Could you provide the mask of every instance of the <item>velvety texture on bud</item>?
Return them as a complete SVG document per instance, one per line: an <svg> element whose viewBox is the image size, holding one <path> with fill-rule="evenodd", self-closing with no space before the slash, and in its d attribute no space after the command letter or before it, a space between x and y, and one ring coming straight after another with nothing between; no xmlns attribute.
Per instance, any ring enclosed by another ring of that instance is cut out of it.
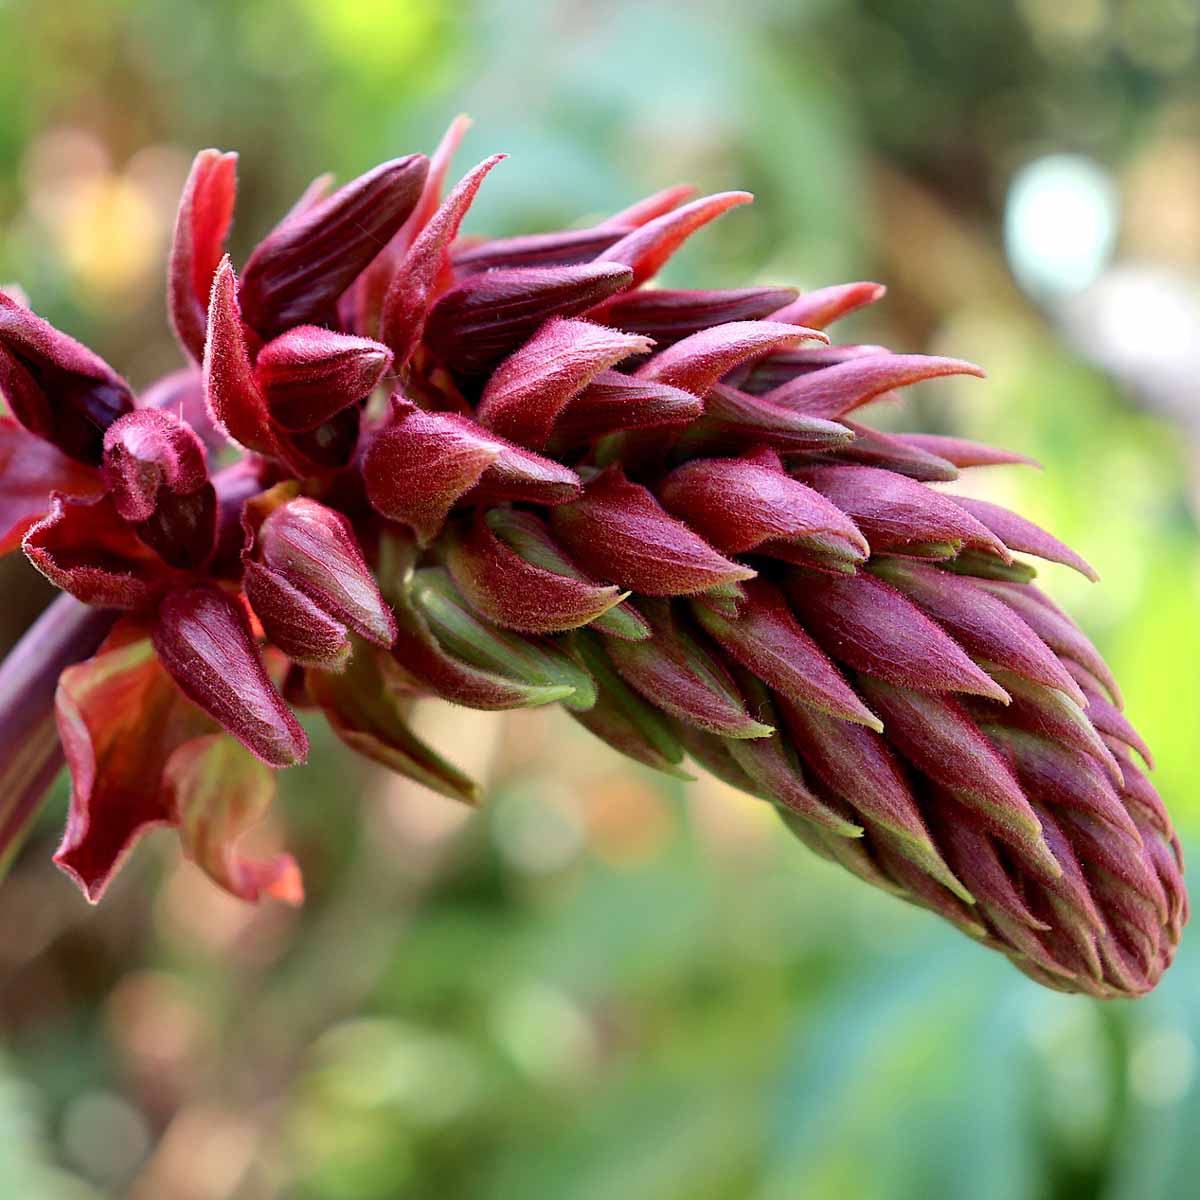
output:
<svg viewBox="0 0 1200 1200"><path fill-rule="evenodd" d="M327 198L288 216L260 243L247 262L244 273L243 300L245 319L265 339L293 326L326 323L339 297L401 226L419 200L429 163L423 155L411 155L384 163L347 184Z"/></svg>
<svg viewBox="0 0 1200 1200"><path fill-rule="evenodd" d="M348 634L350 630L386 648L395 640L396 622L364 558L350 523L343 515L311 499L300 497L285 501L268 514L250 534L252 558L247 562L246 592L269 638L292 658L306 665L326 666L343 661L349 650ZM336 649L329 654L333 630L341 630Z"/></svg>
<svg viewBox="0 0 1200 1200"><path fill-rule="evenodd" d="M159 659L184 694L265 763L277 767L290 766L307 758L307 738L266 674L243 607L217 588L201 586L172 593L161 606L153 632L153 645Z"/></svg>
<svg viewBox="0 0 1200 1200"><path fill-rule="evenodd" d="M380 343L314 326L296 326L262 346L255 363L257 381L271 418L286 430L298 432L310 431L346 408L371 395L393 363L390 351Z"/></svg>
<svg viewBox="0 0 1200 1200"><path fill-rule="evenodd" d="M398 395L392 398L392 423L372 441L363 462L363 477L370 502L382 515L410 526L426 544L438 534L452 508L467 495L479 501L526 500L548 504L562 504L577 494L581 484L573 471L487 432L473 420L453 414L424 412Z"/></svg>
<svg viewBox="0 0 1200 1200"><path fill-rule="evenodd" d="M300 872L288 855L245 860L236 843L272 800L275 769L303 760L308 745L290 704L323 716L341 742L366 758L444 795L476 803L477 785L414 734L409 717L423 696L490 711L560 703L576 722L634 761L683 779L692 763L768 805L803 844L871 885L929 910L1051 988L1111 998L1149 992L1172 960L1189 911L1178 838L1112 674L1097 649L1037 585L1034 558L1095 574L1081 557L1025 517L943 488L963 470L1031 461L957 436L880 431L856 419L865 405L937 377L982 373L959 359L899 354L873 343L828 344L827 326L884 294L868 281L815 289L655 290L652 279L689 236L750 197L668 188L590 226L495 240L459 236L469 206L502 156L488 157L440 198L466 120L456 119L432 158L399 158L334 191L317 179L237 274L224 249L234 204L234 157L207 150L197 157L179 211L167 285L172 322L191 363L134 397L105 363L8 296L0 298L0 385L12 417L0 417L0 552L19 543L35 568L93 609L94 625L64 597L0 667L0 781L0 871L11 858L64 754L72 771L72 804L58 862L94 900L143 830L159 823L177 829L185 855L233 895L299 901Z"/></svg>
<svg viewBox="0 0 1200 1200"><path fill-rule="evenodd" d="M614 582L623 588L653 596L687 595L723 584L754 577L755 572L724 557L686 525L668 514L646 488L627 480L620 468L610 468L588 483L578 500L552 510L551 521L554 533L582 567L598 579Z"/></svg>

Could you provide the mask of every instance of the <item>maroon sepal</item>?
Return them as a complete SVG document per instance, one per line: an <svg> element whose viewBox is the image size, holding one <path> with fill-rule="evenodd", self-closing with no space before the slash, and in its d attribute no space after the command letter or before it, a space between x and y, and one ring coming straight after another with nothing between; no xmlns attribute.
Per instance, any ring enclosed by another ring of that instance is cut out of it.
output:
<svg viewBox="0 0 1200 1200"><path fill-rule="evenodd" d="M1082 557L1034 523L1000 506L986 501L954 495L951 499L987 528L1012 551L1031 554L1037 557L1069 566L1093 582L1099 579L1097 573Z"/></svg>
<svg viewBox="0 0 1200 1200"><path fill-rule="evenodd" d="M615 370L606 370L599 373L587 387L568 400L556 419L550 443L552 447L571 447L593 441L610 433L666 426L686 426L703 415L704 403L700 398L680 389L631 377Z"/></svg>
<svg viewBox="0 0 1200 1200"><path fill-rule="evenodd" d="M92 500L74 500L55 493L51 498L49 513L27 531L21 546L30 562L60 589L93 606L129 610L148 609L178 576L119 515L108 495Z"/></svg>
<svg viewBox="0 0 1200 1200"><path fill-rule="evenodd" d="M794 289L782 287L756 287L718 291L643 289L611 301L604 309L603 320L609 325L651 338L660 349L710 327L726 323L759 320L769 317L774 323L807 324L770 315L797 295Z"/></svg>
<svg viewBox="0 0 1200 1200"><path fill-rule="evenodd" d="M862 307L878 301L886 292L885 285L864 281L831 286L804 293L768 315L770 320L822 329L844 316Z"/></svg>

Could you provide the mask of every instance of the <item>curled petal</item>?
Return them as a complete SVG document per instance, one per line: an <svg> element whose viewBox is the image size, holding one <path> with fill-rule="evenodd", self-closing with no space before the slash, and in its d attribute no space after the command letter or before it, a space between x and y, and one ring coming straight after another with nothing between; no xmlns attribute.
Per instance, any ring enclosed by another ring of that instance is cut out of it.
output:
<svg viewBox="0 0 1200 1200"><path fill-rule="evenodd" d="M244 269L242 303L246 321L265 339L296 325L328 323L338 298L404 222L419 200L429 164L422 154L388 161L350 182L321 202L285 218L255 249Z"/></svg>
<svg viewBox="0 0 1200 1200"><path fill-rule="evenodd" d="M152 826L174 823L176 809L162 783L162 772L171 753L181 744L212 729L208 719L178 692L156 657L143 628L123 622L92 659L68 668L60 676L56 701L57 727L71 772L72 788L68 821L54 861L77 882L90 902L96 903L135 842Z"/></svg>
<svg viewBox="0 0 1200 1200"><path fill-rule="evenodd" d="M551 316L572 317L630 284L631 272L627 267L611 263L592 263L561 267L500 269L469 277L439 299L429 315L424 338L437 358L464 375L481 375L524 342Z"/></svg>
<svg viewBox="0 0 1200 1200"><path fill-rule="evenodd" d="M95 607L132 610L147 608L173 580L173 572L118 514L111 498L106 495L94 500L73 500L54 494L48 514L27 531L21 546L30 562L58 588Z"/></svg>
<svg viewBox="0 0 1200 1200"><path fill-rule="evenodd" d="M51 492L82 499L98 499L105 486L100 472L65 455L52 444L30 433L10 417L0 417L0 557L18 548L26 531L46 514L51 506Z"/></svg>
<svg viewBox="0 0 1200 1200"><path fill-rule="evenodd" d="M208 305L215 271L222 257L233 218L236 195L237 154L208 149L197 154L184 187L177 214L168 272L168 303L173 328L182 348L197 364L203 360Z"/></svg>
<svg viewBox="0 0 1200 1200"><path fill-rule="evenodd" d="M612 581L626 589L654 596L684 595L753 577L756 572L724 557L682 522L669 515L646 488L628 481L619 467L613 467L593 479L576 502L553 509L551 520L554 533L578 563L596 579Z"/></svg>
<svg viewBox="0 0 1200 1200"><path fill-rule="evenodd" d="M651 340L580 320L554 318L546 322L534 336L500 364L492 374L484 390L476 414L481 424L510 440L533 449L543 449L559 415L569 402L605 369L630 356L644 353L650 349Z"/></svg>
<svg viewBox="0 0 1200 1200"><path fill-rule="evenodd" d="M103 474L118 512L128 522L147 520L155 511L161 490L181 495L195 492L207 482L207 466L205 449L199 437L182 421L169 412L158 409L142 409L124 416L109 427L104 440Z"/></svg>
<svg viewBox="0 0 1200 1200"><path fill-rule="evenodd" d="M163 770L164 789L174 809L185 853L220 886L241 899L255 901L265 894L294 906L304 901L300 870L291 855L283 854L264 860L243 858L236 849L243 834L263 820L277 791L274 772L232 738L223 734L210 734L182 744L170 755Z"/></svg>
<svg viewBox="0 0 1200 1200"><path fill-rule="evenodd" d="M255 362L256 379L272 419L288 431L301 432L311 430L372 393L392 365L391 351L378 342L313 326L296 326L264 345Z"/></svg>
<svg viewBox="0 0 1200 1200"><path fill-rule="evenodd" d="M398 366L407 363L421 338L435 294L435 287L446 265L448 248L485 177L506 156L495 155L480 164L464 177L419 232L397 270L383 299L380 330L382 339L393 349Z"/></svg>
<svg viewBox="0 0 1200 1200"><path fill-rule="evenodd" d="M84 464L99 465L104 434L111 423L134 407L133 395L126 383L104 360L36 315L24 305L0 291L0 390L13 416L24 428L55 445L64 454Z"/></svg>
<svg viewBox="0 0 1200 1200"><path fill-rule="evenodd" d="M964 649L897 590L866 572L850 577L793 576L786 591L802 624L834 659L897 686L929 692L962 692L1007 701L1007 694L965 654Z"/></svg>
<svg viewBox="0 0 1200 1200"><path fill-rule="evenodd" d="M837 419L886 392L924 380L947 375L967 374L982 377L983 371L977 366L960 360L919 355L901 355L885 353L877 356L855 357L843 363L801 376L766 393L766 398L778 405L825 418Z"/></svg>
<svg viewBox="0 0 1200 1200"><path fill-rule="evenodd" d="M305 760L308 748L306 736L266 674L244 610L238 603L216 588L203 585L171 593L162 604L153 633L154 647L161 661L183 693L269 766L286 767Z"/></svg>

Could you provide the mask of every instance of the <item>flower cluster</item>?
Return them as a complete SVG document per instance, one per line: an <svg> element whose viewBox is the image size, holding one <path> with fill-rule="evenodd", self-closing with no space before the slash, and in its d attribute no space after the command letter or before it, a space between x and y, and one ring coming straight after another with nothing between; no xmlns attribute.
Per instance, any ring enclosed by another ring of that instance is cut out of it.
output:
<svg viewBox="0 0 1200 1200"><path fill-rule="evenodd" d="M459 237L460 222L499 155L481 163L440 199L460 121L433 156L394 159L333 192L318 180L237 271L224 251L235 205L235 155L199 154L183 192L169 268L169 315L189 365L136 396L111 366L0 292L0 538L83 606L61 600L5 668L33 707L56 675L55 720L74 786L58 862L95 901L134 842L153 824L177 826L187 854L235 895L300 899L300 875L292 859L246 860L235 843L271 802L275 769L304 761L308 743L293 709L317 709L356 751L446 795L474 801L476 786L410 731L406 715L421 695L488 710L559 703L587 729L639 763L682 776L685 757L772 805L805 844L873 884L933 911L1051 987L1109 996L1147 992L1170 962L1188 911L1178 843L1161 801L1137 762L1150 754L1123 714L1116 682L1090 642L1034 584L1029 555L1093 573L1074 552L1017 514L937 488L966 469L1028 460L954 437L879 432L853 419L864 405L922 379L981 372L966 362L829 342L826 326L883 293L867 282L802 293L779 287L687 292L645 286L690 234L750 196L668 190L587 228L490 241ZM54 766L53 739L0 732L4 851L32 812Z"/></svg>

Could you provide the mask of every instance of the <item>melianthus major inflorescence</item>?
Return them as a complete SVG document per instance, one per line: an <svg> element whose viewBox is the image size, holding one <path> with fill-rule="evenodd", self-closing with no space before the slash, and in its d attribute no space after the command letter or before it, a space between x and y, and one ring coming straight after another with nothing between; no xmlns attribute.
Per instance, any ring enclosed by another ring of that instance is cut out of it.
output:
<svg viewBox="0 0 1200 1200"><path fill-rule="evenodd" d="M208 150L196 157L180 206L169 272L170 319L190 364L137 396L106 362L35 315L16 294L0 296L0 536L74 600L59 600L1 669L9 694L0 698L0 861L12 850L65 752L73 783L68 825L55 859L95 901L138 836L156 823L177 826L187 854L233 894L300 899L300 873L290 857L248 861L235 844L271 801L275 769L304 761L308 743L293 708L317 708L351 748L446 795L473 802L476 785L410 732L407 713L421 695L488 710L560 703L591 732L642 764L681 775L685 758L773 805L803 842L871 883L932 910L1051 987L1108 996L1147 992L1170 962L1188 911L1178 842L1163 804L1134 758L1150 754L1123 714L1115 680L1089 641L1034 584L1024 553L1093 573L1074 552L1017 514L936 488L963 469L1029 460L954 437L879 432L850 418L862 405L924 378L981 372L966 362L828 342L825 327L884 291L865 282L800 294L786 287L687 292L646 287L687 236L750 196L667 190L589 228L489 241L459 238L460 221L500 155L483 161L438 202L461 120L433 156L392 160L332 193L318 180L237 271L223 251L234 212L236 156Z"/></svg>

